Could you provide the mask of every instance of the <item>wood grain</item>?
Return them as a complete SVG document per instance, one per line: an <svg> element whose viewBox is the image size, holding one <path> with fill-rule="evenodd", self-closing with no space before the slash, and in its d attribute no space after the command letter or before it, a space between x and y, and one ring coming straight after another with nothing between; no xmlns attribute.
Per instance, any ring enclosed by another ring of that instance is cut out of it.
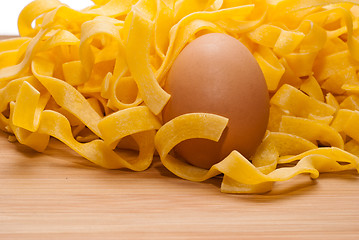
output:
<svg viewBox="0 0 359 240"><path fill-rule="evenodd" d="M272 192L261 195L236 195L219 193L220 179L211 179L203 183L190 182L177 178L163 167L157 158L149 170L142 172L134 172L122 170L109 170L98 168L76 154L70 149L56 140L52 140L50 145L44 153L37 153L21 144L8 142L5 134L0 132L0 239L166 239L325 239L359 239L359 175L353 171L334 174L323 174L316 180L311 180L308 175L302 175L286 182L276 183Z"/></svg>
<svg viewBox="0 0 359 240"><path fill-rule="evenodd" d="M9 36L4 35L0 35L0 40L2 40L16 37L18 36L13 36L7 35Z"/></svg>
<svg viewBox="0 0 359 240"><path fill-rule="evenodd" d="M123 170L107 170L96 167L59 142L54 139L45 153L37 153L30 149L17 143L8 143L5 134L0 133L0 239L180 239L307 239L315 237L319 239L359 239L359 176L354 172L345 172L338 174L322 174L319 179L312 181L307 175L299 176L287 182L277 183L273 191L263 195L236 195L219 193L219 179L212 179L204 183L194 183L177 178L166 170L157 159L147 171L137 173Z"/></svg>

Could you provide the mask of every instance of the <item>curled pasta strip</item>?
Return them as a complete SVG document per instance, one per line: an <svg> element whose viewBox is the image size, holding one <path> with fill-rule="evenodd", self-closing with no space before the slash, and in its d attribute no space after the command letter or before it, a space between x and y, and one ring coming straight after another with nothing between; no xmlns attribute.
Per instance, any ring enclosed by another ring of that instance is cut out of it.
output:
<svg viewBox="0 0 359 240"><path fill-rule="evenodd" d="M25 52L28 45L31 39L27 38L14 38L14 39L6 41L3 40L2 43L0 40L0 66L5 67L7 67L18 64L21 60L22 57Z"/></svg>
<svg viewBox="0 0 359 240"><path fill-rule="evenodd" d="M7 81L18 77L22 74L26 75L27 71L29 71L31 63L31 61L41 44L40 41L47 32L49 30L42 30L37 33L37 34L31 41L28 46L24 57L20 63L6 67L0 69L0 82L5 81Z"/></svg>
<svg viewBox="0 0 359 240"><path fill-rule="evenodd" d="M262 173L249 162L244 160L242 156L237 152L233 152L233 154L228 157L227 161L239 161L242 163L235 166L242 165L237 168L231 166L231 168L223 168L223 173L232 179L238 182L248 184L258 184L269 181L284 181L289 179L297 175L304 173L309 173L312 178L317 178L320 172L342 171L344 170L351 169L358 166L358 160L355 156L351 156L347 158L340 158L342 159L335 158L331 155L330 157L325 156L321 151L320 154L302 155L297 156L297 158L291 158L294 159L300 159L298 163L293 167L286 167L278 168L270 173L266 175ZM342 165L338 163L338 161L349 162L350 164L346 165ZM328 152L332 153L331 148Z"/></svg>
<svg viewBox="0 0 359 240"><path fill-rule="evenodd" d="M155 145L164 166L176 175L187 180L198 181L203 181L220 173L214 166L209 171L201 168L195 167L168 154L174 146L187 139L194 138L206 138L214 141L218 141L228 121L226 118L216 115L204 113L193 113L191 114L185 114L171 120L160 128L155 137Z"/></svg>
<svg viewBox="0 0 359 240"><path fill-rule="evenodd" d="M43 152L46 148L49 142L49 135L45 133L33 132L27 130L23 128L17 126L13 124L12 118L14 109L15 108L15 104L14 102L10 102L10 113L9 126L11 130L15 136L17 141L39 152Z"/></svg>
<svg viewBox="0 0 359 240"><path fill-rule="evenodd" d="M294 167L288 167L278 168L266 174L262 172L238 152L234 151L220 162L214 165L208 170L195 167L187 163L168 154L174 146L183 141L195 137L200 137L214 140L218 140L226 124L227 120L219 116L207 114L186 114L178 117L165 124L157 133L155 139L156 148L160 155L162 163L173 173L185 179L196 181L203 181L220 173L227 177L226 184L228 184L228 180L234 181L242 187L247 186L247 190L252 186L258 190L258 184L277 181L284 181L302 173L309 173L312 178L317 178L320 172L340 171L355 168L359 169L359 158L335 147L331 148L317 148L310 150L291 158L287 158L285 162L290 162L296 159L300 161ZM187 119L197 119L189 126ZM342 165L338 162L346 162L346 165ZM240 191L237 188L236 192Z"/></svg>
<svg viewBox="0 0 359 240"><path fill-rule="evenodd" d="M281 87L271 99L271 104L278 106L288 111L292 114L299 117L308 117L309 114L313 114L319 116L327 116L335 114L336 109L328 104L321 102L314 98L308 96L299 90L291 86L286 84Z"/></svg>
<svg viewBox="0 0 359 240"><path fill-rule="evenodd" d="M10 102L10 127L15 135L18 141L23 144L28 146L40 152L44 151L49 141L49 136L46 134L41 134L36 132L39 126L42 111L43 111L50 97L50 95L46 92L42 94L32 85L28 81L23 81L16 97L16 102Z"/></svg>
<svg viewBox="0 0 359 240"><path fill-rule="evenodd" d="M155 129L160 129L161 125L159 121L151 112L146 106L141 106L122 110L110 115L100 121L99 126L100 130L103 136L104 141L114 149L120 139L126 136L131 135L139 131L147 131Z"/></svg>
<svg viewBox="0 0 359 240"><path fill-rule="evenodd" d="M137 26L132 28L129 33L128 40L126 44L126 53L128 66L137 84L139 92L141 95L143 100L154 114L159 114L171 96L163 90L156 79L155 74L150 64L149 54L150 48L151 36L154 30L153 25L150 21L150 19L144 17L138 11L134 11L132 17L132 25Z"/></svg>
<svg viewBox="0 0 359 240"><path fill-rule="evenodd" d="M278 1L278 3L275 8L276 8L274 13L276 13L279 15L272 15L275 17L284 16L282 15L289 13L287 12L292 12L307 8L332 4L343 3L352 3L357 4L356 0L318 0L320 1L314 0L310 0L306 1L300 0L285 0L283 1Z"/></svg>
<svg viewBox="0 0 359 240"><path fill-rule="evenodd" d="M85 82L84 89L81 90L86 92L86 87L96 89L91 91L98 91L101 87L101 83L102 79L99 80L95 79L92 80L91 78L95 78L93 72L94 64L100 60L95 58L94 47L91 43L96 36L104 37L106 41L106 37L111 39L107 41L114 41L114 44L110 44L113 48L110 53L117 53L116 49L117 50L121 48L121 44L119 32L119 27L118 27L107 19L103 18L96 18L82 24L82 31L81 40L79 48L79 53L82 67L79 71L85 74L83 82ZM116 55L110 54L106 51L106 55L107 59L101 59L101 61L106 60L111 60L116 58ZM90 79L87 84L85 79ZM106 45L106 43L102 43L102 45ZM105 49L108 46L104 46Z"/></svg>
<svg viewBox="0 0 359 240"><path fill-rule="evenodd" d="M102 118L92 107L82 94L81 94L73 87L67 83L58 79L51 77L53 69L53 67L46 59L36 58L32 63L32 71L34 75L44 86L50 93L54 99L57 103L59 105L76 116L98 136L102 136L98 128L98 124Z"/></svg>
<svg viewBox="0 0 359 240"><path fill-rule="evenodd" d="M290 133L291 134L302 137L310 141L314 142L319 141L323 144L328 144L331 146L337 147L343 149L344 147L344 143L342 138L340 134L333 128L324 123L313 120L308 119L289 116L283 116L282 118L281 125L279 129L282 132ZM299 125L302 128L298 128Z"/></svg>
<svg viewBox="0 0 359 240"><path fill-rule="evenodd" d="M18 18L18 27L20 36L27 37L32 37L36 35L39 30L39 26L35 26L38 28L32 28L32 24L34 20L38 18L39 16L51 11L64 4L57 0L36 0L27 5L21 12Z"/></svg>
<svg viewBox="0 0 359 240"><path fill-rule="evenodd" d="M47 93L40 95L40 92L30 84L28 82L24 81L17 95L12 117L12 123L16 126L23 128L34 133L37 129L40 121L40 116L48 101L51 96Z"/></svg>
<svg viewBox="0 0 359 240"><path fill-rule="evenodd" d="M356 141L359 142L359 132L357 129L357 122L359 119L359 111L357 110L340 109L337 114L335 119L333 120L332 127L336 129L339 132L351 137L352 138Z"/></svg>
<svg viewBox="0 0 359 240"><path fill-rule="evenodd" d="M1 98L0 99L0 111L3 112L7 109L8 105L11 101L15 101L22 85L25 81L29 83L34 86L36 84L37 80L32 76L26 76L28 77L19 78L15 80L8 82L4 87L0 89Z"/></svg>
<svg viewBox="0 0 359 240"><path fill-rule="evenodd" d="M264 24L248 34L249 38L253 41L264 46L273 48L274 52L282 56L293 52L298 46L305 36L302 32L288 31L285 30L273 25L266 25Z"/></svg>
<svg viewBox="0 0 359 240"><path fill-rule="evenodd" d="M260 46L257 51L253 55L256 59L258 63L261 68L266 81L267 85L269 91L273 91L277 89L278 86L281 79L285 72L285 68L284 67L280 62L278 58L271 49L268 48L263 46Z"/></svg>
<svg viewBox="0 0 359 240"><path fill-rule="evenodd" d="M113 17L117 17L126 15L130 10L134 1L111 0L110 0L109 1L105 1L99 2L101 1L95 1L96 5L90 8L85 10L85 12L93 14L96 14L104 16Z"/></svg>
<svg viewBox="0 0 359 240"><path fill-rule="evenodd" d="M116 79L113 77L109 77L108 82L109 80L109 87L108 85L109 91L108 102L108 106L113 109L124 109L133 107L137 106L143 102L142 98L138 91L138 88L136 83L132 77L120 77ZM128 92L134 93L130 95L129 95Z"/></svg>
<svg viewBox="0 0 359 240"><path fill-rule="evenodd" d="M263 140L262 145L270 144L274 146L278 154L278 156L295 155L305 152L309 150L316 149L318 146L310 141L300 136L288 133L280 132L270 132L270 134ZM261 155L264 151L258 150L254 156L252 160L254 165L258 166L259 165L263 165L262 161L266 161L266 158ZM264 148L261 145L260 148ZM258 156L261 156L259 159Z"/></svg>
<svg viewBox="0 0 359 240"><path fill-rule="evenodd" d="M80 143L73 138L69 122L64 116L54 111L46 110L42 112L41 120L38 131L39 133L51 135L64 143L81 155L90 161L100 166L110 169L127 168L136 171L142 171L148 168L152 162L154 151L154 144L153 140L155 131L153 130L143 132L139 132L134 135L135 140L139 146L139 153L136 157L129 153L125 152L117 153L110 148L103 140L94 140L87 143Z"/></svg>

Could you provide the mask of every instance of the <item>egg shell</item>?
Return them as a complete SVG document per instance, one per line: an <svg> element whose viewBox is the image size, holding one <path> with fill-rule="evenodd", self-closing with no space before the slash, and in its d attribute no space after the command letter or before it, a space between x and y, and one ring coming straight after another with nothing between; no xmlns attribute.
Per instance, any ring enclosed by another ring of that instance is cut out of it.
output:
<svg viewBox="0 0 359 240"><path fill-rule="evenodd" d="M229 119L227 126L218 142L205 139L190 139L182 142L175 147L175 152L192 165L207 169L227 156L231 151L236 150L248 158L253 154L261 142L267 128L269 113L269 97L266 83L262 71L250 51L238 40L228 35L220 33L210 33L201 36L191 42L183 49L174 62L169 72L164 88L172 96L162 112L163 120L167 122L174 118L183 114L197 112L218 114Z"/></svg>

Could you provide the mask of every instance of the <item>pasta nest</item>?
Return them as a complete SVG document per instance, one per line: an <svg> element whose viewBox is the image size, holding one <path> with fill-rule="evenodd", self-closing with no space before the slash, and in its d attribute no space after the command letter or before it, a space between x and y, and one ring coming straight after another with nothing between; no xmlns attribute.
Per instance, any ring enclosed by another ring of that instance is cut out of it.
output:
<svg viewBox="0 0 359 240"><path fill-rule="evenodd" d="M10 140L19 142L41 152L45 150L51 137L56 138L90 161L102 167L111 169L126 168L141 172L151 166L154 156L158 154L164 166L179 177L193 181L202 181L222 174L221 191L229 193L260 193L270 191L274 182L287 180L301 173L309 173L312 178L317 178L321 172L332 172L354 169L359 170L359 81L358 77L359 61L359 5L357 0L244 0L240 1L230 0L93 0L94 5L78 11L56 0L36 0L25 7L17 19L20 37L0 41L0 128L9 133ZM162 89L168 71L176 57L185 46L194 39L209 32L225 33L239 39L253 54L263 71L271 97L269 122L266 134L257 151L251 159L244 158L239 152L235 151L208 170L195 167L172 155L171 151L179 142L191 138L219 139L228 119L212 114L196 113L182 115L165 124L161 121L161 111L171 96Z"/></svg>

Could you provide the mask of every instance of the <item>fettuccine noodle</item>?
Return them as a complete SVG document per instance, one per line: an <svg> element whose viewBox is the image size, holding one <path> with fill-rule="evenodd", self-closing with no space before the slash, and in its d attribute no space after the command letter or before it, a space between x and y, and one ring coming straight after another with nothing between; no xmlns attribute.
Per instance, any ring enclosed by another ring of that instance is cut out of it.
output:
<svg viewBox="0 0 359 240"><path fill-rule="evenodd" d="M354 169L359 170L359 5L357 0L136 0L93 0L94 5L77 12L57 0L35 0L23 9L18 20L19 37L0 41L0 128L21 143L41 152L45 150L51 136L58 139L88 160L100 166L111 169L126 168L141 172L151 165L154 155L158 153L164 166L179 177L193 181L203 181L223 173L221 191L231 193L258 193L270 191L274 182L287 180L299 174L308 173L313 178L317 178L321 172L333 172ZM264 73L270 95L270 118L266 134L261 145L251 159L247 159L235 150L223 160L208 170L195 167L172 155L171 151L179 142L192 138L205 138L218 141L229 119L214 114L198 113L184 114L163 125L160 113L171 96L162 88L171 65L184 46L199 36L210 32L225 33L235 37L245 44L255 57Z"/></svg>

